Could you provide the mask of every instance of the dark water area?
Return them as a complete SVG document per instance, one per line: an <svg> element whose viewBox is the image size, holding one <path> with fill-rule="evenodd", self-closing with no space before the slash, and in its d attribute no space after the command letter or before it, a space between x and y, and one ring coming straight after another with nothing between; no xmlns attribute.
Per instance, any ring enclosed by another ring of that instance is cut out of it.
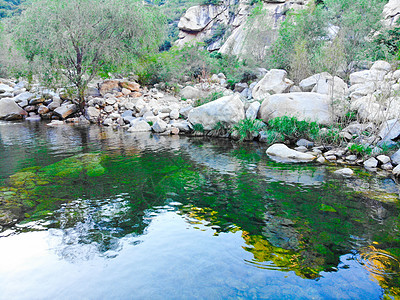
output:
<svg viewBox="0 0 400 300"><path fill-rule="evenodd" d="M0 206L15 213L16 222L0 227L0 299L292 299L398 299L400 295L400 228L398 186L392 178L356 169L357 176L350 178L337 177L332 173L337 167L312 164L282 164L271 161L265 153L266 146L255 143L241 144L230 140L128 133L107 128L69 126L50 127L42 123L20 123L0 122Z"/></svg>

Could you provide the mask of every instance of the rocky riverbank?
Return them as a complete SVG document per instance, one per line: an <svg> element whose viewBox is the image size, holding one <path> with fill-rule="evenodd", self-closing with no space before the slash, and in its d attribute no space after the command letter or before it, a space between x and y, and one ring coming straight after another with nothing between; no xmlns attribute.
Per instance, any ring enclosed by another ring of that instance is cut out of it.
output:
<svg viewBox="0 0 400 300"><path fill-rule="evenodd" d="M160 83L151 88L141 86L133 80L115 79L95 82L87 89L85 112L78 111L78 104L63 88L55 91L44 88L37 84L29 84L25 81L1 80L0 89L0 118L6 120L23 120L27 121L52 120L48 125L53 126L64 123L85 124L94 123L108 126L125 128L129 132L138 132L151 131L159 135L188 134L229 137L238 139L238 134L233 128L243 120L248 119L266 123L271 119L286 116L318 123L322 132L334 129L341 145L315 145L312 141L298 140L296 149L288 151L285 145L276 146L269 154L280 160L296 161L308 156L307 161L315 160L321 163L331 163L353 165L362 165L366 168L372 170L379 168L396 175L400 175L400 152L392 154L388 149L395 149L400 133L399 113L400 101L400 70L394 70L388 62L376 61L370 68L350 74L348 83L339 77L324 73L316 74L303 80L297 85L287 77L286 71L259 69L259 79L249 84L243 82L235 85L234 90L228 89L224 74L215 74L208 78L204 78L198 83L188 82L168 88L166 84ZM250 139L266 143L264 128L252 133ZM370 151L355 151L358 148Z"/></svg>

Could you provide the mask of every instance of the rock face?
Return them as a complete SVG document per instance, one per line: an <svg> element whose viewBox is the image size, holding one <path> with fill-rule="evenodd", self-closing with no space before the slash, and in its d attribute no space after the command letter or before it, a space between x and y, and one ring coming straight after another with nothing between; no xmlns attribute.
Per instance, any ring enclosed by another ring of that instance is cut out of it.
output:
<svg viewBox="0 0 400 300"><path fill-rule="evenodd" d="M231 96L226 96L200 106L190 111L188 118L189 122L194 125L197 124L202 124L205 130L210 130L214 129L218 122L222 123L224 126L231 127L235 124L244 119L245 115L244 106L241 100L239 95L235 95Z"/></svg>
<svg viewBox="0 0 400 300"><path fill-rule="evenodd" d="M259 100L263 100L269 96L269 95L282 93L289 89L293 84L293 82L287 79L286 80L287 72L284 70L272 69L264 76L262 80L259 81L252 91L252 95L254 99Z"/></svg>
<svg viewBox="0 0 400 300"><path fill-rule="evenodd" d="M262 12L250 18L251 6L248 1L244 0L235 1L231 0L223 0L217 5L200 5L189 8L179 21L178 26L180 31L179 35L179 39L176 43L179 47L187 43L207 42L209 51L219 50L222 54L229 54L238 55L247 54L261 57L265 56L267 47L273 42L280 24L284 20L286 12L290 9L296 9L304 7L307 1L293 1L279 0L263 1Z"/></svg>
<svg viewBox="0 0 400 300"><path fill-rule="evenodd" d="M9 98L2 98L4 99L0 99L0 119L7 117L9 115L21 115L21 117L24 112L23 109L17 105L13 99Z"/></svg>
<svg viewBox="0 0 400 300"><path fill-rule="evenodd" d="M284 162L304 162L311 161L315 159L315 156L314 156L310 154L301 152L288 148L286 145L282 144L274 144L267 149L266 152L270 157L276 160Z"/></svg>
<svg viewBox="0 0 400 300"><path fill-rule="evenodd" d="M400 2L397 0L389 0L389 1L385 6L383 12L384 19L387 26L394 26L399 18L400 18Z"/></svg>
<svg viewBox="0 0 400 300"><path fill-rule="evenodd" d="M270 119L283 116L296 117L300 120L316 121L321 124L330 124L333 122L333 118L331 110L331 101L329 96L315 93L291 93L287 94L277 94L270 96L264 100L259 111L259 118L266 122Z"/></svg>

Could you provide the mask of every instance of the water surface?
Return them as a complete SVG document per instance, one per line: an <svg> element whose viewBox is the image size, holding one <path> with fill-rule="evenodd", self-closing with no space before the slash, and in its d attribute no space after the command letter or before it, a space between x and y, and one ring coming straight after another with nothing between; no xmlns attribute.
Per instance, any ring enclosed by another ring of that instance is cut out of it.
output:
<svg viewBox="0 0 400 300"><path fill-rule="evenodd" d="M400 295L399 264L400 249L398 189L393 179L365 173L357 169L358 176L350 179L332 176L335 168L309 164L287 165L271 162L265 154L265 146L251 143L241 144L227 140L180 137L168 137L129 133L96 127L81 128L71 126L49 127L41 123L1 123L0 128L0 191L8 202L22 203L18 211L18 223L3 227L0 239L0 299L222 299L236 298L257 299L394 299Z"/></svg>

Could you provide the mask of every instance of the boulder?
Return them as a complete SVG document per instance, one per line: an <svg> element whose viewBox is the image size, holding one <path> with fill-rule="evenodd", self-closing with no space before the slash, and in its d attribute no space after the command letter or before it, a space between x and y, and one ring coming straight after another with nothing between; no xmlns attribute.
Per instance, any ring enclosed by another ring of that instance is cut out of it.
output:
<svg viewBox="0 0 400 300"><path fill-rule="evenodd" d="M100 87L100 94L103 96L108 93L112 93L114 91L120 91L119 82L118 80L107 80L103 82Z"/></svg>
<svg viewBox="0 0 400 300"><path fill-rule="evenodd" d="M377 160L373 157L369 158L368 160L364 161L365 162L363 164L365 168L370 169L376 168L378 164L378 160Z"/></svg>
<svg viewBox="0 0 400 300"><path fill-rule="evenodd" d="M391 67L390 63L389 63L385 61L380 60L375 62L374 63L370 70L374 70L386 72L387 73L391 71ZM399 12L400 14L400 11Z"/></svg>
<svg viewBox="0 0 400 300"><path fill-rule="evenodd" d="M400 137L400 123L397 119L393 119L385 122L383 124L378 135L381 139L381 143L391 144L395 144L393 140L395 140Z"/></svg>
<svg viewBox="0 0 400 300"><path fill-rule="evenodd" d="M298 93L278 94L270 96L263 101L259 111L259 118L266 122L273 118L285 116L296 117L300 120L315 121L321 124L332 124L333 120L331 109L331 101L327 95L305 92L303 93Z"/></svg>
<svg viewBox="0 0 400 300"><path fill-rule="evenodd" d="M92 123L96 123L98 121L100 114L100 110L94 107L88 107L86 110L86 116L88 120Z"/></svg>
<svg viewBox="0 0 400 300"><path fill-rule="evenodd" d="M25 113L23 109L15 103L15 101L11 98L2 98L4 99L0 99L0 119L2 119L6 117L8 115L21 115L21 116Z"/></svg>
<svg viewBox="0 0 400 300"><path fill-rule="evenodd" d="M14 89L11 87L5 84L0 84L0 92L1 94L6 93L12 93Z"/></svg>
<svg viewBox="0 0 400 300"><path fill-rule="evenodd" d="M140 90L140 84L139 84L135 82L125 81L123 81L119 83L120 87L123 88L127 89L133 92L139 92Z"/></svg>
<svg viewBox="0 0 400 300"><path fill-rule="evenodd" d="M375 158L383 164L386 164L390 162L390 157L389 157L385 155L380 155Z"/></svg>
<svg viewBox="0 0 400 300"><path fill-rule="evenodd" d="M395 26L397 21L400 17L400 2L397 0L389 0L389 1L384 7L383 14L386 26Z"/></svg>
<svg viewBox="0 0 400 300"><path fill-rule="evenodd" d="M398 176L400 175L400 164L396 166L393 170L393 172L392 170L393 175Z"/></svg>
<svg viewBox="0 0 400 300"><path fill-rule="evenodd" d="M345 176L352 176L354 173L352 169L348 168L344 168L342 169L337 170L333 173L335 174Z"/></svg>
<svg viewBox="0 0 400 300"><path fill-rule="evenodd" d="M151 131L151 127L145 120L141 119L136 119L131 121L131 127L127 130L130 132L146 132Z"/></svg>
<svg viewBox="0 0 400 300"><path fill-rule="evenodd" d="M261 105L261 104L257 101L251 103L246 111L246 117L247 119L251 119L253 120L257 118L258 112Z"/></svg>
<svg viewBox="0 0 400 300"><path fill-rule="evenodd" d="M165 131L166 131L168 124L164 121L160 119L159 119L157 120L156 120L152 127L153 131L157 133L161 133Z"/></svg>
<svg viewBox="0 0 400 300"><path fill-rule="evenodd" d="M188 120L192 125L198 124L202 124L205 130L210 130L214 129L217 123L221 123L227 127L232 127L232 126L245 118L244 106L238 94L237 95L223 97L211 102L202 105L191 110L188 116Z"/></svg>
<svg viewBox="0 0 400 300"><path fill-rule="evenodd" d="M286 145L282 144L274 144L267 149L266 152L269 156L275 160L285 162L305 162L314 160L316 157L313 155L307 153L303 153L289 148Z"/></svg>
<svg viewBox="0 0 400 300"><path fill-rule="evenodd" d="M329 77L331 78L332 77L329 73L325 72L321 73L315 74L300 81L299 86L303 92L311 92L312 90L320 79L324 80L325 79Z"/></svg>
<svg viewBox="0 0 400 300"><path fill-rule="evenodd" d="M38 108L38 114L40 115L47 114L49 112L49 108L44 105L40 105Z"/></svg>
<svg viewBox="0 0 400 300"><path fill-rule="evenodd" d="M201 90L191 86L187 86L181 90L179 94L180 94L181 98L188 99L199 99L203 97L203 93Z"/></svg>
<svg viewBox="0 0 400 300"><path fill-rule="evenodd" d="M394 165L400 165L400 150L396 151L391 157L391 160Z"/></svg>
<svg viewBox="0 0 400 300"><path fill-rule="evenodd" d="M182 107L179 111L180 115L181 115L186 118L187 118L190 112L193 108L194 107L190 105L188 106Z"/></svg>
<svg viewBox="0 0 400 300"><path fill-rule="evenodd" d="M279 94L284 92L288 90L294 83L286 78L287 74L286 70L272 69L256 84L252 91L252 95L254 99L259 100L263 100L270 95L275 94Z"/></svg>
<svg viewBox="0 0 400 300"><path fill-rule="evenodd" d="M322 77L318 79L316 84L312 90L312 92L323 94L327 95L334 98L335 99L342 99L346 97L348 93L348 87L346 83L340 78L336 76L325 76L327 77Z"/></svg>
<svg viewBox="0 0 400 300"><path fill-rule="evenodd" d="M59 107L54 110L54 113L63 119L64 119L71 115L77 111L77 106L74 104L65 104Z"/></svg>

